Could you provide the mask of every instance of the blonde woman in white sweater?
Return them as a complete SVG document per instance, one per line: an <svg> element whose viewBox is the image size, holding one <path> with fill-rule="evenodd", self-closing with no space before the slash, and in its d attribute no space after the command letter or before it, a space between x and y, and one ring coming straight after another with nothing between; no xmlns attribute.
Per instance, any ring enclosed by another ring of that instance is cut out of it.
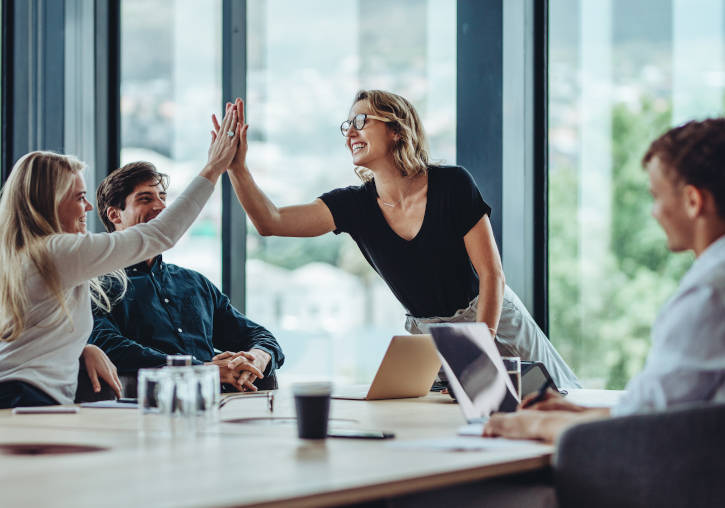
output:
<svg viewBox="0 0 725 508"><path fill-rule="evenodd" d="M85 165L74 157L47 152L31 152L18 160L2 190L0 198L0 408L33 405L70 404L74 401L79 369L79 356L83 358L95 390L99 388L99 375L120 395L121 387L114 366L99 348L85 344L92 327L91 300L106 308L110 306L109 300L95 278L152 257L173 246L193 222L210 196L219 177L230 164L247 130L237 123L235 109L227 108L221 135L216 137L210 146L207 164L179 197L154 220L114 233L86 233L86 213L93 208L86 198L86 190L82 172Z"/></svg>

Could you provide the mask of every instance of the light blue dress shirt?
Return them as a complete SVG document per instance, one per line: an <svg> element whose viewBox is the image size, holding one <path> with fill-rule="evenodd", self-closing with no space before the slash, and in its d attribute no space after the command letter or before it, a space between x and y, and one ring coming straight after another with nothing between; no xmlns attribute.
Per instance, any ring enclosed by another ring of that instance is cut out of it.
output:
<svg viewBox="0 0 725 508"><path fill-rule="evenodd" d="M643 371L630 381L622 398L612 410L612 415L617 416L662 410L681 404L706 401L725 402L725 235L707 248L696 260L681 281L677 291L661 310L655 322L652 332L652 347Z"/></svg>

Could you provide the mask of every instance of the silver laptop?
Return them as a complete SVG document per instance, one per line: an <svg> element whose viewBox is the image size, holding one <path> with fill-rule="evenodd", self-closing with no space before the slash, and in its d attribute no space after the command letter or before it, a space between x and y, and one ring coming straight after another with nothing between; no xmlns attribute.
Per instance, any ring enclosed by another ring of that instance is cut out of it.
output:
<svg viewBox="0 0 725 508"><path fill-rule="evenodd" d="M418 397L426 395L430 389L441 364L436 348L430 335L403 335L392 338L371 385L355 385L336 387L333 392L332 397L338 399L365 400L373 400Z"/></svg>
<svg viewBox="0 0 725 508"><path fill-rule="evenodd" d="M493 411L514 411L519 401L517 394L486 324L482 323L461 323L459 324L443 324L431 326L431 333L436 347L440 355L443 368L448 378L449 388L454 394L467 422L472 425L472 433L479 435L482 425ZM460 429L458 434L469 434Z"/></svg>

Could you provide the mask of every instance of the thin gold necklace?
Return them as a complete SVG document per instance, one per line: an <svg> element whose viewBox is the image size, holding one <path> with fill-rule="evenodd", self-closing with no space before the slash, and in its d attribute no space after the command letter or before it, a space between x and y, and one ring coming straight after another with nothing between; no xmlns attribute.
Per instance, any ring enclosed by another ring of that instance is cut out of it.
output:
<svg viewBox="0 0 725 508"><path fill-rule="evenodd" d="M389 207L396 207L402 200L397 203L389 203L384 200L383 199L383 198L379 196L379 198L382 204Z"/></svg>

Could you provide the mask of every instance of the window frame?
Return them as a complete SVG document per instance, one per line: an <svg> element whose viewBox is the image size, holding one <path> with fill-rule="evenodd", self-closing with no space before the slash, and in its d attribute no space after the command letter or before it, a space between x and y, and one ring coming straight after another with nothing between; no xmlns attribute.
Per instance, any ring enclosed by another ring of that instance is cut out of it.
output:
<svg viewBox="0 0 725 508"><path fill-rule="evenodd" d="M547 46L548 0L529 3L499 0L457 0L456 158L472 173L493 210L491 221L510 286L521 296L544 331L548 331L547 106ZM80 4L84 0L61 0L57 2L2 0L2 182L6 178L16 158L33 149L43 148L64 151L89 145L66 131L67 122L74 126L77 134L79 117L66 117L66 112L81 107L77 99L69 100L63 87L43 89L43 76L60 74L65 87L74 86L74 76L68 74L67 51L82 40L66 33L68 11L81 13L82 30L93 30L94 61L84 63L83 76L94 75L93 145L77 155L92 160L96 182L120 164L120 0L93 3L92 20ZM227 177L222 179L222 288L237 308L244 312L246 293L246 218ZM222 101L246 96L246 0L222 0ZM517 103L525 104L513 115L513 122L507 123L504 115ZM512 48L523 48L513 65L509 64ZM516 175L507 165L512 160L522 162ZM508 85L519 78L523 84L512 93ZM47 15L49 8L59 10L55 15ZM525 139L522 151L520 137ZM28 29L15 30L18 25Z"/></svg>

